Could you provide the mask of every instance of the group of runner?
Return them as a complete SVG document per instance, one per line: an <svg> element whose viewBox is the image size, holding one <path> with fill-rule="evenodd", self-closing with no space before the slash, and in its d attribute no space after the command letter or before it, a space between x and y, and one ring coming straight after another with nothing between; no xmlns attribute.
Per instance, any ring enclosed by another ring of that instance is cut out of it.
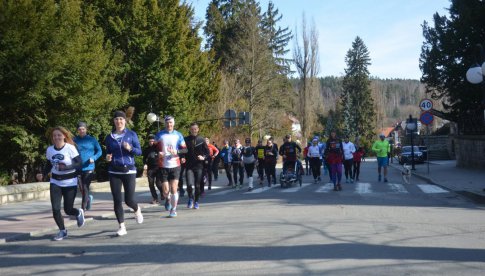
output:
<svg viewBox="0 0 485 276"><path fill-rule="evenodd" d="M188 197L187 208L200 209L199 201L207 182L210 190L213 177L217 180L218 165L215 160L221 159L229 182L227 185L238 189L242 189L245 172L248 179L248 191L254 190L253 172L256 167L260 186L265 184L265 175L268 187L276 184L276 164L280 155L283 160L283 175L289 169L304 170L299 159L302 150L300 145L292 140L291 134L285 136L283 145L279 148L274 142L273 137L267 138L265 146L260 138L254 147L250 138L246 138L244 147L237 138L232 145L226 139L221 150L211 144L209 139L199 136L199 127L196 122L190 125L190 135L186 137L174 129L175 121L174 116L165 116L165 129L149 137L148 147L143 151L143 160L147 170L147 174L153 204L159 203L155 186L160 190L165 209L168 213L168 217L176 217L179 198L185 191L183 185L185 181ZM50 130L49 135L52 145L48 147L46 154L48 162L43 172L44 178L50 173L50 191L53 216L59 230L53 240L62 240L68 236L61 213L61 202L64 198L64 210L66 214L76 217L78 228L84 225L84 212L90 210L93 198L89 190L95 162L102 154L100 145L95 138L87 134L87 123L79 122L77 130L79 134L75 137L64 127L56 127ZM133 210L137 223L144 223L141 208L134 198L136 182L135 156L142 154L138 137L135 132L126 128L126 114L122 111L115 111L113 118L114 130L105 138L106 160L109 164L108 168L110 187L113 199L114 210L119 226L117 236L127 235L124 217L122 187L124 191L124 202ZM363 148L350 142L347 136L342 143L333 131L325 144L320 142L318 137L314 137L311 144L304 149L304 156L309 165L316 184L321 178L321 167L324 163L324 175L328 169L335 191L341 191L342 165L344 165L346 181L350 183L359 179L360 161L364 153ZM381 178L381 167L384 167L384 181L387 181L387 163L380 156L387 152L389 146L381 135L381 140L374 143L372 150L377 153L378 159L379 182ZM78 184L82 193L82 203L79 209L73 208Z"/></svg>

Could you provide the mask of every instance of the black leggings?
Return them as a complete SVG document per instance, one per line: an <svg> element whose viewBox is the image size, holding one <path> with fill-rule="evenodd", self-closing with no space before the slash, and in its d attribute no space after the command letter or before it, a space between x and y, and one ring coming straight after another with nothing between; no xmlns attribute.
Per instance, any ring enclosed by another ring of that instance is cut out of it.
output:
<svg viewBox="0 0 485 276"><path fill-rule="evenodd" d="M253 176L253 173L255 165L254 163L250 163L248 164L244 164L244 167L248 178Z"/></svg>
<svg viewBox="0 0 485 276"><path fill-rule="evenodd" d="M231 163L224 163L224 167L226 174L227 178L228 178L230 186L231 185L233 185L232 168Z"/></svg>
<svg viewBox="0 0 485 276"><path fill-rule="evenodd" d="M276 164L265 164L265 172L267 177L268 183L268 185L271 185L271 181L274 183L276 183L276 175L275 171ZM271 176L273 179L271 180Z"/></svg>
<svg viewBox="0 0 485 276"><path fill-rule="evenodd" d="M109 174L111 192L113 197L114 209L116 217L119 223L124 223L124 212L122 204L122 192L121 188L123 188L125 195L125 203L136 212L138 209L138 205L134 198L136 182L136 174Z"/></svg>
<svg viewBox="0 0 485 276"><path fill-rule="evenodd" d="M64 197L64 211L67 215L72 216L79 216L79 210L74 208L73 207L77 191L77 186L61 187L55 184L50 183L50 195L53 217L57 225L60 230L65 230L64 220L61 214L61 201Z"/></svg>
<svg viewBox="0 0 485 276"><path fill-rule="evenodd" d="M198 203L200 195L201 189L200 191L201 186L202 185L200 185L203 173L203 167L201 166L196 166L192 168L186 168L186 178L187 192L190 199L194 199L196 203L197 201ZM193 187L195 187L195 198L193 192L193 191Z"/></svg>
<svg viewBox="0 0 485 276"><path fill-rule="evenodd" d="M258 173L258 177L262 182L264 179L264 174L265 168L264 159L258 159L257 171Z"/></svg>
<svg viewBox="0 0 485 276"><path fill-rule="evenodd" d="M352 167L353 159L346 159L348 160L344 160L344 164L345 176L347 178L351 177L349 178L353 179Z"/></svg>
<svg viewBox="0 0 485 276"><path fill-rule="evenodd" d="M83 171L80 176L81 189L82 199L82 205L81 205L83 210L86 210L86 206L88 201L89 201L89 196L90 186L92 179L92 171Z"/></svg>
<svg viewBox="0 0 485 276"><path fill-rule="evenodd" d="M162 196L163 195L161 181L160 182L160 178L158 175L158 168L148 168L147 171L147 175L149 187L151 195L154 200L158 199L156 188L160 191L160 195Z"/></svg>
<svg viewBox="0 0 485 276"><path fill-rule="evenodd" d="M314 179L317 179L318 176L320 176L321 161L319 157L311 157L313 158L309 158L309 161L312 172Z"/></svg>
<svg viewBox="0 0 485 276"><path fill-rule="evenodd" d="M237 177L239 172L239 185L241 185L242 187L244 175L244 166L240 163L232 163L233 171L234 184L237 185Z"/></svg>
<svg viewBox="0 0 485 276"><path fill-rule="evenodd" d="M360 160L358 161L354 161L353 164L353 174L356 180L359 179L360 171L360 166L361 162Z"/></svg>

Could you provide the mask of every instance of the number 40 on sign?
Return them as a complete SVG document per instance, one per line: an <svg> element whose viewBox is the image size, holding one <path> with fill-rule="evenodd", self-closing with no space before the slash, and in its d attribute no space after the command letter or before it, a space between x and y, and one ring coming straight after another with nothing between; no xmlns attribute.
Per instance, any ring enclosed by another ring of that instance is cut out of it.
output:
<svg viewBox="0 0 485 276"><path fill-rule="evenodd" d="M433 107L433 102L431 100L427 99L423 99L422 101L421 99L419 106L422 111L428 111L432 109Z"/></svg>

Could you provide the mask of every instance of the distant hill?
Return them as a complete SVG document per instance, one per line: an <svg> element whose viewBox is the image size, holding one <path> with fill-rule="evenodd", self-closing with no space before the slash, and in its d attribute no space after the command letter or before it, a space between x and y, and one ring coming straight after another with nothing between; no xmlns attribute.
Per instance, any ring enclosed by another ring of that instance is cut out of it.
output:
<svg viewBox="0 0 485 276"><path fill-rule="evenodd" d="M371 86L373 97L375 103L377 116L376 120L382 124L376 127L382 128L390 126L395 123L406 119L410 114L417 118L421 112L418 106L421 99L429 97L425 94L425 87L418 80L404 79L387 79L371 78ZM324 113L326 113L331 109L335 109L336 102L340 99L340 95L342 91L342 77L335 77L332 76L320 78L320 91L324 100Z"/></svg>

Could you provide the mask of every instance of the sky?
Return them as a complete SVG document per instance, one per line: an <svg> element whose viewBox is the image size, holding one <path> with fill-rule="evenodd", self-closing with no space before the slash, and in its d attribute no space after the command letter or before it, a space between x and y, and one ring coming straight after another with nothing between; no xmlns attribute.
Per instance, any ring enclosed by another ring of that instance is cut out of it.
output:
<svg viewBox="0 0 485 276"><path fill-rule="evenodd" d="M420 79L419 59L424 38L422 34L422 25L425 20L430 26L434 26L432 18L435 13L448 16L448 9L450 5L450 0L273 0L274 5L283 16L278 26L288 27L295 35L295 30L301 28L304 13L308 27L313 20L319 35L319 61L320 65L319 76L344 76L346 67L345 56L357 36L363 40L368 49L371 60L371 64L368 68L372 77L387 78ZM197 20L205 20L205 15L209 0L187 0L195 8L195 16ZM259 0L262 11L266 11L269 0ZM292 58L294 41L288 44L290 50L289 57Z"/></svg>

